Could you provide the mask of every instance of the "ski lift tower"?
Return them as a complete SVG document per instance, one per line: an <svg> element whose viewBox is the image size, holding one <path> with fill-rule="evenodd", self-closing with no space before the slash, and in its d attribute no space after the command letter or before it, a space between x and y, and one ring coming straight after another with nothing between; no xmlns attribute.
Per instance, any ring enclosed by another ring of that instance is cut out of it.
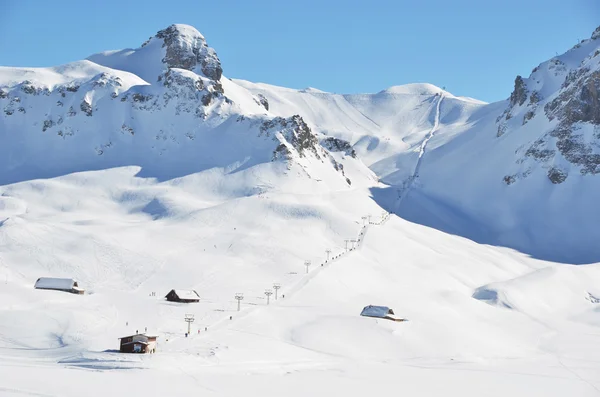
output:
<svg viewBox="0 0 600 397"><path fill-rule="evenodd" d="M191 331L191 323L193 323L195 321L194 316L194 314L185 314L185 321L187 322L188 326L188 335L190 335Z"/></svg>
<svg viewBox="0 0 600 397"><path fill-rule="evenodd" d="M241 301L242 300L244 299L243 293L237 293L235 294L235 298L237 301L237 311L240 311Z"/></svg>

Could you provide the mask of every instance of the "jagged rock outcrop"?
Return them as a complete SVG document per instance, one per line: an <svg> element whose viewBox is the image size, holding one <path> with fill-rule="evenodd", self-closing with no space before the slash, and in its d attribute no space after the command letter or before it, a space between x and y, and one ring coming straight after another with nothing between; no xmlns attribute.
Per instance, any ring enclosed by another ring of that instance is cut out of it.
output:
<svg viewBox="0 0 600 397"><path fill-rule="evenodd" d="M599 47L600 27L593 32L591 39L584 40L563 56L557 57L536 67L528 79L517 76L514 89L510 97L507 108L497 120L498 124L497 135L498 137L523 127L536 117L546 117L548 128L524 150L517 150L523 157L517 158L517 164L526 164L525 159L531 159L546 169L548 178L554 184L564 183L570 172L563 167L557 167L552 164L561 164L566 160L565 166L570 165L577 168L581 175L591 175L600 173L600 51ZM506 178L504 182L510 185L520 178L529 176L531 165L522 172ZM581 61L577 63L572 61L576 50ZM520 125L511 120L518 115L521 121Z"/></svg>
<svg viewBox="0 0 600 397"><path fill-rule="evenodd" d="M290 156L292 153L292 149L297 152L299 157L305 157L308 152L312 153L317 159L320 159L318 147L318 139L312 132L310 128L298 114L288 118L277 117L263 122L260 127L261 134L265 134L268 136L274 132L281 135L280 139L285 148L280 145L276 148L273 158L280 158L283 156Z"/></svg>
<svg viewBox="0 0 600 397"><path fill-rule="evenodd" d="M170 68L178 68L193 71L201 71L204 76L215 81L220 81L223 72L220 61L215 50L209 47L206 42L204 36L194 29L188 26L174 24L165 29L158 32L155 37L159 39L163 40L163 47L166 48L166 54L163 62Z"/></svg>
<svg viewBox="0 0 600 397"><path fill-rule="evenodd" d="M332 137L328 137L321 141L321 145L331 152L343 152L347 155L352 156L350 157L356 158L356 152L352 146L348 141L341 139Z"/></svg>
<svg viewBox="0 0 600 397"><path fill-rule="evenodd" d="M524 81L522 77L519 75L515 78L514 89L510 97L510 106L512 107L517 105L523 105L527 98L528 91Z"/></svg>
<svg viewBox="0 0 600 397"><path fill-rule="evenodd" d="M257 94L257 102L262 106L268 111L269 109L269 103L267 99L264 95L260 94Z"/></svg>

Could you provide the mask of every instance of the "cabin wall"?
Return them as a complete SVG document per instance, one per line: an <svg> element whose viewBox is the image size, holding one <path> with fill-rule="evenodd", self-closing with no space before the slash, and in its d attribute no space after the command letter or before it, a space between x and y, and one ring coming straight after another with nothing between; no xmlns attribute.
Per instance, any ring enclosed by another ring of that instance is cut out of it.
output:
<svg viewBox="0 0 600 397"><path fill-rule="evenodd" d="M153 353L151 352L156 351L156 347L157 345L156 341L149 341L148 344L147 349L147 353Z"/></svg>

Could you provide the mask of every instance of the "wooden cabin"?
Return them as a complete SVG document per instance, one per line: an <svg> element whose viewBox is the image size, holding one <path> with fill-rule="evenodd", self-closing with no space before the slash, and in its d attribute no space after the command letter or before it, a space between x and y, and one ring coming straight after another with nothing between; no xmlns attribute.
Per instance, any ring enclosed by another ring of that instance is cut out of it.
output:
<svg viewBox="0 0 600 397"><path fill-rule="evenodd" d="M157 344L157 336L152 336L144 334L138 334L120 338L120 353L155 353Z"/></svg>
<svg viewBox="0 0 600 397"><path fill-rule="evenodd" d="M199 302L200 298L196 291L192 290L178 290L172 289L166 296L167 301L175 302L188 303L195 303Z"/></svg>
<svg viewBox="0 0 600 397"><path fill-rule="evenodd" d="M37 280L34 286L35 289L55 290L67 292L75 294L84 294L84 290L79 287L77 281L71 278L56 278L42 277Z"/></svg>

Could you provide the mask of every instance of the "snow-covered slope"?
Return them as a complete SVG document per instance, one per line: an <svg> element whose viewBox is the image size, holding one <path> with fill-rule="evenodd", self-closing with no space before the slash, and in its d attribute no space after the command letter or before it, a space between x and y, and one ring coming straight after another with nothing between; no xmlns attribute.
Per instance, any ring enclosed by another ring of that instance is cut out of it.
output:
<svg viewBox="0 0 600 397"><path fill-rule="evenodd" d="M268 99L271 113L279 114L300 113L319 132L348 140L358 154L385 183L391 185L390 192L376 191L380 204L410 220L485 243L512 247L537 257L571 263L588 263L600 261L598 217L594 213L595 203L600 195L600 150L598 91L600 87L600 35L597 29L589 40L585 40L566 53L536 67L529 78L516 77L514 91L507 101L487 104L468 98L457 97L429 84L414 84L391 88L376 94L342 95L305 90L295 90L241 81L235 82Z"/></svg>
<svg viewBox="0 0 600 397"><path fill-rule="evenodd" d="M597 36L560 57L566 68L554 77L553 61L542 64L530 79L518 79L511 99L493 105L456 96L428 84L413 84L364 95L336 95L315 89L295 90L225 78L218 56L196 29L185 25L174 25L157 33L139 48L93 54L87 60L53 68L0 68L0 301L0 395L88 396L125 395L306 396L400 393L417 396L595 396L599 389L600 264L574 266L537 259L527 255L573 262L598 262L596 200L600 197L595 172L597 96ZM138 331L158 334L158 350L152 355L118 354L118 339ZM85 296L32 288L38 277L76 278ZM390 306L404 322L359 317L368 304ZM166 302L163 297L171 289L196 290L201 302L189 305ZM564 141L583 143L580 160L573 160L576 150L564 151ZM186 338L188 314L196 315L191 334ZM566 179L550 171L560 163ZM266 296L278 282L278 299ZM543 138L539 152L527 149ZM239 313L234 296L244 294Z"/></svg>
<svg viewBox="0 0 600 397"><path fill-rule="evenodd" d="M357 173L359 180L371 178L370 172L355 158L338 156L338 160L318 143L318 139L300 116L291 114L281 119L270 115L257 97L222 76L222 69L215 51L207 46L203 36L194 28L184 25L174 25L158 33L138 49L92 55L89 60L47 69L5 68L0 69L0 106L4 107L0 119L0 140L9 143L0 147L0 183L8 183L37 178L64 175L72 172L123 166L141 166L140 175L164 180L216 167L226 169L230 172L274 160L287 162L290 167L297 166L311 178L322 179L338 174L329 181L341 188L353 182L344 174L343 163L362 170Z"/></svg>

